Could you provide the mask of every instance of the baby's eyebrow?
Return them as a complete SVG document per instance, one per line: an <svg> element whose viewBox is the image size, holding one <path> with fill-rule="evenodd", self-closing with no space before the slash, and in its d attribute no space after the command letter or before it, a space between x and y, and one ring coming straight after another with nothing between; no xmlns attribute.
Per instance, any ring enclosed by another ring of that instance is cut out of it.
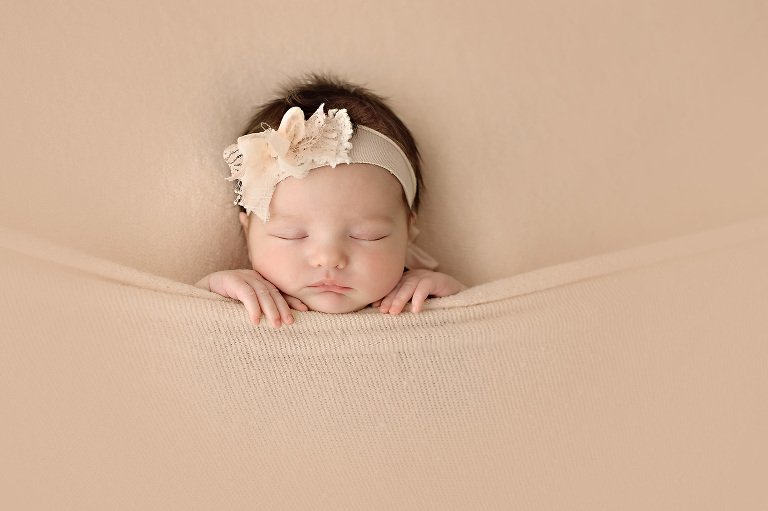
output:
<svg viewBox="0 0 768 511"><path fill-rule="evenodd" d="M395 219L391 215L376 213L362 215L356 218L359 220L371 222L379 222L391 224L395 223ZM276 220L290 222L290 221L299 222L304 220L304 216L288 213L282 214L278 212L273 212L270 216L270 221Z"/></svg>
<svg viewBox="0 0 768 511"><path fill-rule="evenodd" d="M394 219L391 215L381 214L372 214L370 215L364 215L359 218L362 220L376 222L394 223Z"/></svg>
<svg viewBox="0 0 768 511"><path fill-rule="evenodd" d="M297 221L304 220L301 216L289 213L283 214L276 212L270 213L270 220Z"/></svg>

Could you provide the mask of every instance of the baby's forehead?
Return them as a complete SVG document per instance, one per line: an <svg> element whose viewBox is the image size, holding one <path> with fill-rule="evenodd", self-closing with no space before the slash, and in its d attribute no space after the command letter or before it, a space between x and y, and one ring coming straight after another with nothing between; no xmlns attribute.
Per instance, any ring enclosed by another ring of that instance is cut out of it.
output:
<svg viewBox="0 0 768 511"><path fill-rule="evenodd" d="M385 221L399 218L407 207L402 187L396 177L383 168L368 164L340 164L336 168L322 167L312 170L303 178L288 177L277 185L270 206L270 220L274 218L299 220L324 215L335 217L353 217L374 221Z"/></svg>
<svg viewBox="0 0 768 511"><path fill-rule="evenodd" d="M269 223L303 223L312 220L347 219L355 220L359 222L372 223L391 224L396 222L398 216L387 214L365 213L356 214L353 210L350 214L340 214L337 212L315 212L309 209L297 211L286 210L284 211L271 211L270 216Z"/></svg>

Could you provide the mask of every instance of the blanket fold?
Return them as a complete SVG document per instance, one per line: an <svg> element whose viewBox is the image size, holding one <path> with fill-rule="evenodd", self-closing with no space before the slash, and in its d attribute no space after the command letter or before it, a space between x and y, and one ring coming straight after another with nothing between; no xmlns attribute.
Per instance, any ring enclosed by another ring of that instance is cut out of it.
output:
<svg viewBox="0 0 768 511"><path fill-rule="evenodd" d="M768 470L768 381L763 374L768 361L768 270L768 218L545 269L472 288L458 295L429 301L421 313L388 317L370 309L351 314L296 313L296 324L276 330L250 324L242 305L185 284L149 275L6 231L0 232L0 260L3 350L0 369L2 479L10 483L0 498L3 509L596 509L686 509L762 508L768 503L762 477Z"/></svg>

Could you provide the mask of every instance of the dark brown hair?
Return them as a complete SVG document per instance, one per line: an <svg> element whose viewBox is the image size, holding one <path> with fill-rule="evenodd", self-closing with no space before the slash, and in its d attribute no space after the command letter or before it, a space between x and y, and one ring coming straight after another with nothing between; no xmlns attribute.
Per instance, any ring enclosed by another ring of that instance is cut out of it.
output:
<svg viewBox="0 0 768 511"><path fill-rule="evenodd" d="M419 152L412 134L405 125L385 102L384 98L359 85L353 84L328 75L312 74L290 83L279 90L276 98L259 106L242 135L260 132L267 126L277 129L286 111L293 107L299 107L304 111L306 120L323 104L326 112L330 109L346 109L354 126L362 125L382 133L397 143L408 159L414 171L417 182L417 188L411 210L416 213L419 202L419 191L424 188L421 172L421 164Z"/></svg>

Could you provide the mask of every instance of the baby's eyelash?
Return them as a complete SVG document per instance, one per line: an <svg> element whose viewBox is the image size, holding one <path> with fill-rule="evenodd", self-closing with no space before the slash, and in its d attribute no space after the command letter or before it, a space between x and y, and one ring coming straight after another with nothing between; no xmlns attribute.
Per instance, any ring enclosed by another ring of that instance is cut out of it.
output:
<svg viewBox="0 0 768 511"><path fill-rule="evenodd" d="M308 235L292 235L274 234L269 235L278 239L294 241L303 239L308 238ZM388 235L378 236L358 236L350 235L350 238L360 241L378 241L384 239L388 237Z"/></svg>
<svg viewBox="0 0 768 511"><path fill-rule="evenodd" d="M354 236L349 236L352 238L357 240L366 241L378 241L383 239L387 237L387 235L383 235L385 236L378 237L374 237Z"/></svg>
<svg viewBox="0 0 768 511"><path fill-rule="evenodd" d="M307 237L306 235L300 236L289 236L271 235L274 237L285 240L298 240L303 239Z"/></svg>

